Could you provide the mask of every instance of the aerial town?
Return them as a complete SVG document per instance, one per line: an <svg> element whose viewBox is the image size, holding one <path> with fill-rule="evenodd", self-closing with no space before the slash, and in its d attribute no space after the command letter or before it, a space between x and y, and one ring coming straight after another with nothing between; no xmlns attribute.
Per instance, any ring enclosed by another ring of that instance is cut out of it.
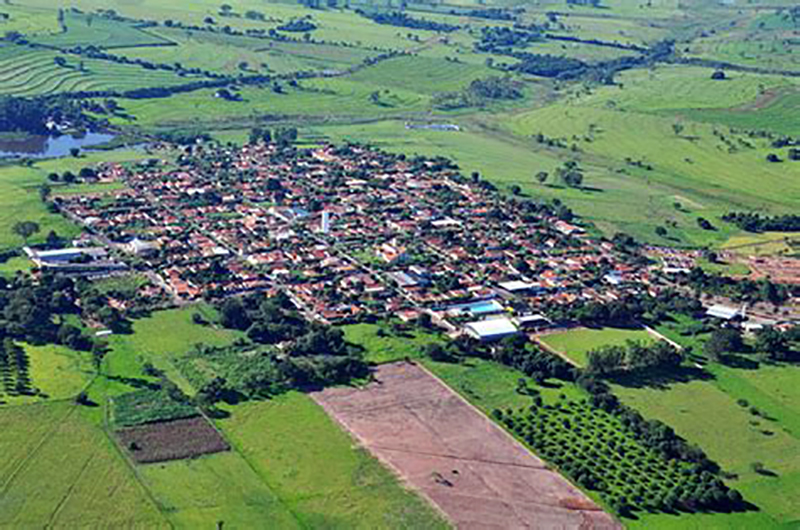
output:
<svg viewBox="0 0 800 530"><path fill-rule="evenodd" d="M58 251L43 260L73 273L110 274L126 264L148 273L179 303L256 291L284 290L305 314L324 323L346 322L367 314L394 315L409 321L427 312L436 323L454 332L463 330L481 340L498 339L526 328L548 327L544 308L580 300L609 301L650 287L652 271L614 250L614 244L587 237L583 228L572 223L569 211L501 195L475 175L467 180L445 160L411 159L352 145L287 151L266 142L235 149L200 146L187 148L175 168L153 163L151 168L134 171L110 164L97 177L127 185L112 194L57 197L54 202L61 211L87 229L83 247Z"/></svg>

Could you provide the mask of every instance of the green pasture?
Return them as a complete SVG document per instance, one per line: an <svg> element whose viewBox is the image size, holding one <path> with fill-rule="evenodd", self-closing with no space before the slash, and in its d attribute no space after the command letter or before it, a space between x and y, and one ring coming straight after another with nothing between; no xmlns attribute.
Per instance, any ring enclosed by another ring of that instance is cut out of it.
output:
<svg viewBox="0 0 800 530"><path fill-rule="evenodd" d="M29 272L33 267L32 262L25 256L17 256L0 263L0 276L10 278L19 272Z"/></svg>
<svg viewBox="0 0 800 530"><path fill-rule="evenodd" d="M690 442L697 444L727 471L738 475L728 484L740 490L746 499L758 506L761 512L715 516L701 523L713 527L745 527L774 528L781 524L787 525L800 519L795 493L800 482L800 440L784 431L779 421L771 421L750 412L748 408L737 403L738 398L721 389L714 381L692 380L687 382L667 380L657 386L637 387L615 387L615 391L625 403L639 411L646 417L664 421ZM753 463L761 463L771 475L760 474L753 469Z"/></svg>
<svg viewBox="0 0 800 530"><path fill-rule="evenodd" d="M36 7L14 3L7 3L2 6L2 13L8 15L8 19L0 19L0 32L4 33L14 31L24 34L53 33L59 30L57 19L54 11L49 8Z"/></svg>
<svg viewBox="0 0 800 530"><path fill-rule="evenodd" d="M606 346L623 346L629 341L654 342L653 336L645 330L641 329L607 328L596 329L580 328L562 332L558 332L540 336L539 340L552 349L567 357L579 366L585 366L588 362L588 352Z"/></svg>
<svg viewBox="0 0 800 530"><path fill-rule="evenodd" d="M54 345L35 346L23 344L30 363L29 370L32 386L40 393L35 396L4 396L0 393L1 399L15 405L38 402L44 400L60 400L71 399L87 387L94 376L94 372L89 353L74 351L62 346Z"/></svg>
<svg viewBox="0 0 800 530"><path fill-rule="evenodd" d="M231 417L217 422L234 447L295 517L300 527L385 528L445 528L446 524L426 503L403 487L393 475L363 449L355 447L352 439L308 396L292 392L267 401L241 404L233 409Z"/></svg>
<svg viewBox="0 0 800 530"><path fill-rule="evenodd" d="M515 116L511 129L519 135L529 135L541 132L552 137L578 138L577 146L589 154L606 158L610 163L623 164L626 157L652 164L654 170L648 173L647 179L664 183L677 191L686 190L693 197L703 197L702 203L718 204L723 201L728 206L766 208L782 211L792 210L800 201L800 179L791 177L800 174L800 164L775 164L766 161L766 155L774 150L763 143L746 138L754 146L729 153L727 144L713 134L714 125L691 122L681 122L671 118L612 110L568 105L555 105ZM679 134L675 134L673 126L679 122L682 128Z"/></svg>
<svg viewBox="0 0 800 530"><path fill-rule="evenodd" d="M622 72L617 75L618 86L604 86L593 88L589 94L581 96L575 103L602 108L612 108L616 110L679 115L685 110L726 109L750 105L767 91L800 86L800 80L776 75L766 75L735 71L727 71L725 80L715 80L711 78L714 69L677 65L660 65L649 69L636 69Z"/></svg>
<svg viewBox="0 0 800 530"><path fill-rule="evenodd" d="M531 398L516 391L519 380L525 380L531 387L536 385L520 371L495 362L478 358L469 358L460 363L445 363L432 361L427 359L422 361L423 365L451 388L488 415L495 409L517 408L529 405ZM578 387L550 380L547 386L537 387L546 403L555 403L561 394L573 399L579 399L585 396Z"/></svg>
<svg viewBox="0 0 800 530"><path fill-rule="evenodd" d="M139 28L136 24L115 20L89 13L78 13L68 10L64 12L63 31L50 35L36 37L34 43L59 48L71 48L77 46L84 46L93 45L97 47L106 49L129 46L165 45L171 42Z"/></svg>
<svg viewBox="0 0 800 530"><path fill-rule="evenodd" d="M737 108L725 109L709 109L685 111L684 114L691 119L722 124L733 128L762 130L774 132L783 135L795 135L800 134L800 90L794 86L776 91L774 96L765 96L760 105L749 105ZM783 150L775 150L779 152Z"/></svg>
<svg viewBox="0 0 800 530"><path fill-rule="evenodd" d="M132 58L138 58L157 63L180 63L186 67L200 68L230 74L276 73L280 74L301 70L344 70L359 63L367 57L378 53L358 48L319 44L285 42L249 37L185 30L174 28L159 28L153 32L175 42L178 46L162 47L140 47L120 49L116 53ZM247 64L245 71L240 68L241 62Z"/></svg>

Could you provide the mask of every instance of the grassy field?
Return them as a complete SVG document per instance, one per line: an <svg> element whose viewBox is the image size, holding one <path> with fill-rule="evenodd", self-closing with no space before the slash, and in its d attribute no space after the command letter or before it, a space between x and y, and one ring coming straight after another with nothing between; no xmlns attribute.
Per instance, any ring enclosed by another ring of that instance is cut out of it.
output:
<svg viewBox="0 0 800 530"><path fill-rule="evenodd" d="M235 451L200 457L196 459L143 466L139 473L148 490L165 511L171 524L180 528L198 528L222 522L226 527L239 528L253 527L268 521L280 528L302 528L295 517L241 455Z"/></svg>
<svg viewBox="0 0 800 530"><path fill-rule="evenodd" d="M379 364L401 360L407 358L420 358L423 354L423 348L428 344L444 340L438 335L426 333L414 327L409 331L399 334L393 332L390 326L385 323L377 324L370 324L363 323L342 326L347 342L364 348L365 357L369 362Z"/></svg>
<svg viewBox="0 0 800 530"><path fill-rule="evenodd" d="M604 346L623 346L629 341L653 342L654 338L646 330L640 329L607 328L597 329L581 328L562 332L553 333L541 336L539 340L555 351L559 352L570 359L578 366L585 366L588 361L588 352Z"/></svg>
<svg viewBox="0 0 800 530"><path fill-rule="evenodd" d="M59 48L68 48L91 45L106 49L131 46L165 45L171 43L168 39L162 38L137 27L134 23L114 20L92 14L77 13L69 10L64 12L63 23L63 31L49 35L37 37L34 42L41 45Z"/></svg>
<svg viewBox="0 0 800 530"><path fill-rule="evenodd" d="M242 335L236 332L209 326L203 326L193 323L192 315L197 312L204 313L211 310L208 306L198 305L179 309L155 312L152 316L133 322L133 334L112 336L109 341L112 350L106 358L104 370L109 374L130 377L140 377L142 365L146 362L150 362L157 368L164 371L184 392L192 394L196 391L175 365L176 359L187 352L196 344L216 345L220 346L229 344Z"/></svg>
<svg viewBox="0 0 800 530"><path fill-rule="evenodd" d="M306 395L291 393L266 402L248 403L236 407L232 416L218 423L235 448L292 513L299 524L305 527L376 528L442 528L446 526L429 506L401 486L393 475L362 449L353 447L353 440L343 431Z"/></svg>
<svg viewBox="0 0 800 530"><path fill-rule="evenodd" d="M90 383L94 375L89 353L76 352L62 346L54 345L36 346L25 344L24 346L30 363L29 372L33 387L40 392L35 396L4 396L0 391L0 399L14 405L39 402L45 400L59 400L72 399Z"/></svg>

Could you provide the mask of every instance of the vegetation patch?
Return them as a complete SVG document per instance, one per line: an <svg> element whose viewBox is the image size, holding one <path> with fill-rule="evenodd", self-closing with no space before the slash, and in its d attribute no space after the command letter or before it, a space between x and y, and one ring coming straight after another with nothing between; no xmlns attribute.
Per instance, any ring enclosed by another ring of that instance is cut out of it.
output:
<svg viewBox="0 0 800 530"><path fill-rule="evenodd" d="M172 398L167 392L160 390L143 389L137 391L116 396L112 399L113 407L113 421L117 427L130 427L138 425L195 417L199 415L197 409L189 404Z"/></svg>

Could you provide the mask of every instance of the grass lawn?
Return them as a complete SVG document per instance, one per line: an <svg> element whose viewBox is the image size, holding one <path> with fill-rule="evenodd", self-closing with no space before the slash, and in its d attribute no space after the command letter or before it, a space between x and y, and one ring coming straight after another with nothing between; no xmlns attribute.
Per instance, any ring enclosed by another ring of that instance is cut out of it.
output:
<svg viewBox="0 0 800 530"><path fill-rule="evenodd" d="M403 488L392 474L364 450L353 446L354 441L307 396L293 392L268 401L241 404L232 409L232 416L217 422L234 447L295 517L300 526L308 527L375 528L445 528L446 524L423 500Z"/></svg>
<svg viewBox="0 0 800 530"><path fill-rule="evenodd" d="M653 342L654 338L645 330L639 329L606 328L598 329L581 328L562 332L554 333L541 336L540 339L544 344L566 356L579 366L585 366L588 361L588 352L604 346L618 346L625 345L627 341Z"/></svg>
<svg viewBox="0 0 800 530"><path fill-rule="evenodd" d="M418 358L422 356L422 348L428 344L445 340L437 334L427 333L415 327L401 336L394 334L389 326L384 323L376 324L361 323L343 326L346 340L350 343L364 348L365 358L369 362L379 364L402 360L407 357ZM384 330L384 336L379 336L380 330Z"/></svg>

